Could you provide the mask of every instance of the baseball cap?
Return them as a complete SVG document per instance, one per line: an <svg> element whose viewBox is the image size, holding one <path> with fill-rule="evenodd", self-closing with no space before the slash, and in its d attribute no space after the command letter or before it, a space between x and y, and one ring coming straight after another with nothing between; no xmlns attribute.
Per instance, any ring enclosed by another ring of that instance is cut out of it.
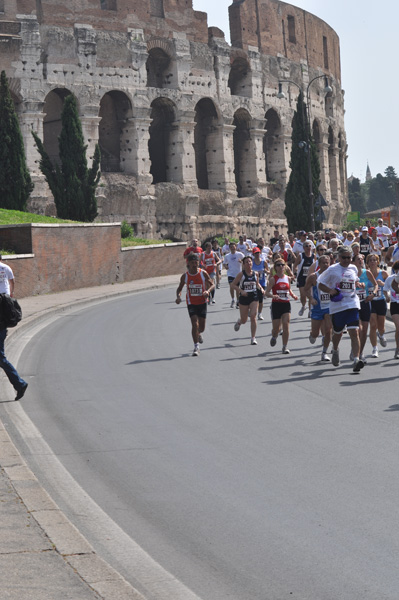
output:
<svg viewBox="0 0 399 600"><path fill-rule="evenodd" d="M363 226L361 230L363 233L363 231L367 231L368 233L368 227L364 226Z"/></svg>
<svg viewBox="0 0 399 600"><path fill-rule="evenodd" d="M300 230L302 231L299 231L299 235L302 236L307 235L305 231L304 230Z"/></svg>
<svg viewBox="0 0 399 600"><path fill-rule="evenodd" d="M252 253L254 254L259 253L261 252L259 248L258 247L254 247L256 248L253 248Z"/></svg>

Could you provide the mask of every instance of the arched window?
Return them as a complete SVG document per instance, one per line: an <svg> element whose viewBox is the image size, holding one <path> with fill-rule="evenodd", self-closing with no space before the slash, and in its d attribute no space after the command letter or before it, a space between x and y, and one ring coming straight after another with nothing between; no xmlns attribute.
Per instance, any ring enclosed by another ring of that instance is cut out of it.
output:
<svg viewBox="0 0 399 600"><path fill-rule="evenodd" d="M247 59L238 56L234 61L231 67L228 83L228 88L229 86L232 95L247 97L252 97L252 80L250 67Z"/></svg>
<svg viewBox="0 0 399 600"><path fill-rule="evenodd" d="M199 189L217 189L215 178L216 156L218 147L217 143L218 141L219 129L217 126L217 112L213 100L206 98L199 101L195 108L195 120L194 141L196 168L196 176Z"/></svg>
<svg viewBox="0 0 399 600"><path fill-rule="evenodd" d="M44 115L45 113L43 124L43 140L44 146L50 158L53 163L59 163L59 146L58 139L61 133L62 127L61 116L65 99L71 92L64 88L58 88L51 91L46 97L43 109Z"/></svg>
<svg viewBox="0 0 399 600"><path fill-rule="evenodd" d="M266 166L266 177L268 182L281 182L281 172L285 169L284 152L284 144L280 119L277 113L274 109L269 109L265 116L266 120L265 133L263 140L263 148L265 156Z"/></svg>
<svg viewBox="0 0 399 600"><path fill-rule="evenodd" d="M162 49L158 47L150 49L146 65L147 73L147 87L162 88L166 86L171 75L169 71L171 60L169 55Z"/></svg>
<svg viewBox="0 0 399 600"><path fill-rule="evenodd" d="M151 105L152 109L151 116L152 122L150 126L150 138L148 143L151 166L150 172L153 178L153 184L172 181L171 164L172 125L175 121L175 106L169 99L161 97L153 101Z"/></svg>
<svg viewBox="0 0 399 600"><path fill-rule="evenodd" d="M244 197L248 195L249 185L252 183L248 180L250 153L251 136L250 135L251 117L245 109L239 109L235 114L233 124L235 128L233 136L235 177L238 197Z"/></svg>
<svg viewBox="0 0 399 600"><path fill-rule="evenodd" d="M101 170L104 172L119 172L124 170L121 161L121 146L123 143L124 130L123 126L127 118L131 117L131 104L129 99L124 93L117 91L111 91L104 95L101 101L99 115L101 119L99 126L99 142L101 153Z"/></svg>

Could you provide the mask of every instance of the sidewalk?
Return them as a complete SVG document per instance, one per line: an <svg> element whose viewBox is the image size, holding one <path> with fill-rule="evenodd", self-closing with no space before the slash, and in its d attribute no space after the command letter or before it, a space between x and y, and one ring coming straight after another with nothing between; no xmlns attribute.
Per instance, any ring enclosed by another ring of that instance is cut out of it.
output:
<svg viewBox="0 0 399 600"><path fill-rule="evenodd" d="M0 421L0 595L3 600L146 600L134 588L113 569L95 554L94 550L67 519L41 486L12 442L2 422ZM8 339L17 339L29 325L36 321L78 305L83 306L88 305L94 301L168 286L177 287L180 275L174 275L100 287L79 289L50 295L20 299L24 319L14 330L10 330ZM4 385L0 380L1 401L13 403L14 392L6 379ZM28 389L25 401L30 401Z"/></svg>

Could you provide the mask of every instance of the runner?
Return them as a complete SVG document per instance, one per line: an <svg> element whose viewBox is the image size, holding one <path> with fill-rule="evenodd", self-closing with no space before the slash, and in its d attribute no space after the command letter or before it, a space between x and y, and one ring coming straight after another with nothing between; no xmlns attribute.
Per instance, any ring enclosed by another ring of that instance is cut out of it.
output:
<svg viewBox="0 0 399 600"><path fill-rule="evenodd" d="M266 288L266 274L269 270L266 261L261 258L261 251L257 246L253 250L253 263L252 267L254 271L258 273L259 277L259 282L260 286L264 289ZM262 313L263 309L264 293L258 289L258 320L264 320Z"/></svg>
<svg viewBox="0 0 399 600"><path fill-rule="evenodd" d="M205 329L207 310L207 300L214 285L206 271L199 268L199 259L197 253L192 253L187 256L188 271L182 274L179 285L176 291L176 304L181 304L181 293L185 284L187 290L186 295L186 299L188 311L192 326L192 336L194 343L194 348L192 356L199 356L199 346L203 341L202 334Z"/></svg>
<svg viewBox="0 0 399 600"><path fill-rule="evenodd" d="M218 267L221 262L220 258L217 255L212 249L212 245L211 242L206 242L204 251L201 256L200 260L213 283L215 284L216 276ZM209 303L215 304L215 285L213 285L213 288L210 294Z"/></svg>
<svg viewBox="0 0 399 600"><path fill-rule="evenodd" d="M359 240L360 248L360 252L366 259L369 253L374 253L376 249L374 243L372 239L368 233L368 227L364 226L361 229L361 234Z"/></svg>
<svg viewBox="0 0 399 600"><path fill-rule="evenodd" d="M318 289L318 280L320 276L330 265L330 257L323 255L318 259L318 271L308 276L305 286L305 292L309 299L311 306L311 331L309 337L310 344L315 344L317 338L321 331L323 347L322 350L321 361L329 362L330 358L327 354L331 339L332 329L332 325L329 313L330 295Z"/></svg>
<svg viewBox="0 0 399 600"><path fill-rule="evenodd" d="M216 269L216 288L220 290L220 284L222 276L222 268L223 258L222 251L221 247L220 247L217 239L213 239L215 240L212 240L212 249L214 253L215 253L219 260L219 263Z"/></svg>
<svg viewBox="0 0 399 600"><path fill-rule="evenodd" d="M183 256L186 260L187 262L188 257L191 253L195 253L199 256L202 254L203 250L198 244L198 239L194 238L191 243L191 246L187 248L184 252Z"/></svg>
<svg viewBox="0 0 399 600"><path fill-rule="evenodd" d="M388 226L384 225L383 218L378 218L378 224L376 228L378 238L381 239L383 245L382 256L385 263L385 257L387 252L390 245L390 240L392 235L392 231Z"/></svg>
<svg viewBox="0 0 399 600"><path fill-rule="evenodd" d="M237 275L231 285L232 289L236 290L239 295L239 299L240 317L234 325L234 330L237 331L247 322L248 316L250 317L251 333L251 345L257 345L256 337L258 302L258 291L264 294L264 289L259 283L259 276L257 272L253 270L253 261L250 256L246 256L243 260L243 271Z"/></svg>
<svg viewBox="0 0 399 600"><path fill-rule="evenodd" d="M236 245L233 241L229 245L230 251L231 252L224 257L223 265L227 270L228 281L230 285L231 304L230 307L234 309L234 290L231 285L235 278L242 270L242 261L244 257L244 254L240 252L237 252ZM236 308L239 308L238 294L237 292L236 299Z"/></svg>
<svg viewBox="0 0 399 600"><path fill-rule="evenodd" d="M305 310L307 297L305 291L305 285L310 266L312 265L315 259L314 254L312 250L312 246L311 242L306 241L303 245L303 251L297 257L293 266L294 275L297 275L297 284L299 289L300 295L300 300L302 305L299 311L299 316L303 315Z"/></svg>
<svg viewBox="0 0 399 600"><path fill-rule="evenodd" d="M373 275L378 285L375 296L371 301L370 332L370 340L372 347L372 358L378 358L377 338L377 334L382 347L387 347L387 341L385 337L385 322L387 311L387 305L383 291L384 284L388 276L387 271L380 269L380 257L376 254L369 254L366 261L366 265L367 267Z"/></svg>
<svg viewBox="0 0 399 600"><path fill-rule="evenodd" d="M356 266L358 272L359 282L363 283L364 287L361 288L357 286L356 292L360 301L359 320L359 331L360 351L359 355L361 360L366 364L366 361L363 355L364 348L367 338L371 312L371 301L376 295L378 286L373 274L369 270L364 268L364 258L362 254L359 254L354 260L353 264ZM352 352L349 359L353 359Z"/></svg>
<svg viewBox="0 0 399 600"><path fill-rule="evenodd" d="M282 340L283 344L282 349L282 354L289 354L290 352L287 346L289 338L289 328L291 308L290 297L298 301L298 297L292 292L290 284L290 279L284 272L286 264L280 257L274 264L274 268L276 275L269 277L268 284L266 289L265 296L272 298L271 308L272 326L272 336L270 340L270 344L273 348L276 344L281 327L282 329Z"/></svg>
<svg viewBox="0 0 399 600"><path fill-rule="evenodd" d="M356 292L356 286L359 280L356 266L351 264L351 260L352 256L348 247L341 246L338 251L338 263L331 266L319 277L319 289L330 294L330 302L329 311L331 316L333 327L333 340L332 365L339 366L340 362L338 349L345 326L351 338L352 352L354 358L353 371L358 373L364 366L364 362L359 359L360 344L359 335L359 316L360 302ZM359 287L364 287L364 283L359 283Z"/></svg>
<svg viewBox="0 0 399 600"><path fill-rule="evenodd" d="M379 256L379 264L382 265L382 251L384 248L383 244L380 238L377 237L377 232L375 227L373 227L368 231L371 231L370 235L375 247L374 254ZM366 261L367 263L367 258Z"/></svg>
<svg viewBox="0 0 399 600"><path fill-rule="evenodd" d="M395 326L395 336L396 348L394 356L395 359L399 359L399 285L398 287L399 259L392 265L392 275L386 279L383 290L387 302L390 302L390 311L392 320Z"/></svg>

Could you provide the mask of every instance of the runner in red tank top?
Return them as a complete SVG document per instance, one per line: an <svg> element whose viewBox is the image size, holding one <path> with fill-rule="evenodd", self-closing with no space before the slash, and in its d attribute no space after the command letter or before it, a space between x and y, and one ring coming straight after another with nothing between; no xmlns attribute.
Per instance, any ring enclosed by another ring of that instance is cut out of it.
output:
<svg viewBox="0 0 399 600"><path fill-rule="evenodd" d="M265 296L272 298L272 304L271 308L272 318L272 336L269 344L273 347L276 345L280 329L282 328L282 338L283 344L282 351L283 355L291 353L287 347L289 336L289 327L291 310L290 297L297 301L298 297L292 292L290 285L290 278L285 273L286 263L280 258L274 262L274 268L277 274L270 277L266 289Z"/></svg>

